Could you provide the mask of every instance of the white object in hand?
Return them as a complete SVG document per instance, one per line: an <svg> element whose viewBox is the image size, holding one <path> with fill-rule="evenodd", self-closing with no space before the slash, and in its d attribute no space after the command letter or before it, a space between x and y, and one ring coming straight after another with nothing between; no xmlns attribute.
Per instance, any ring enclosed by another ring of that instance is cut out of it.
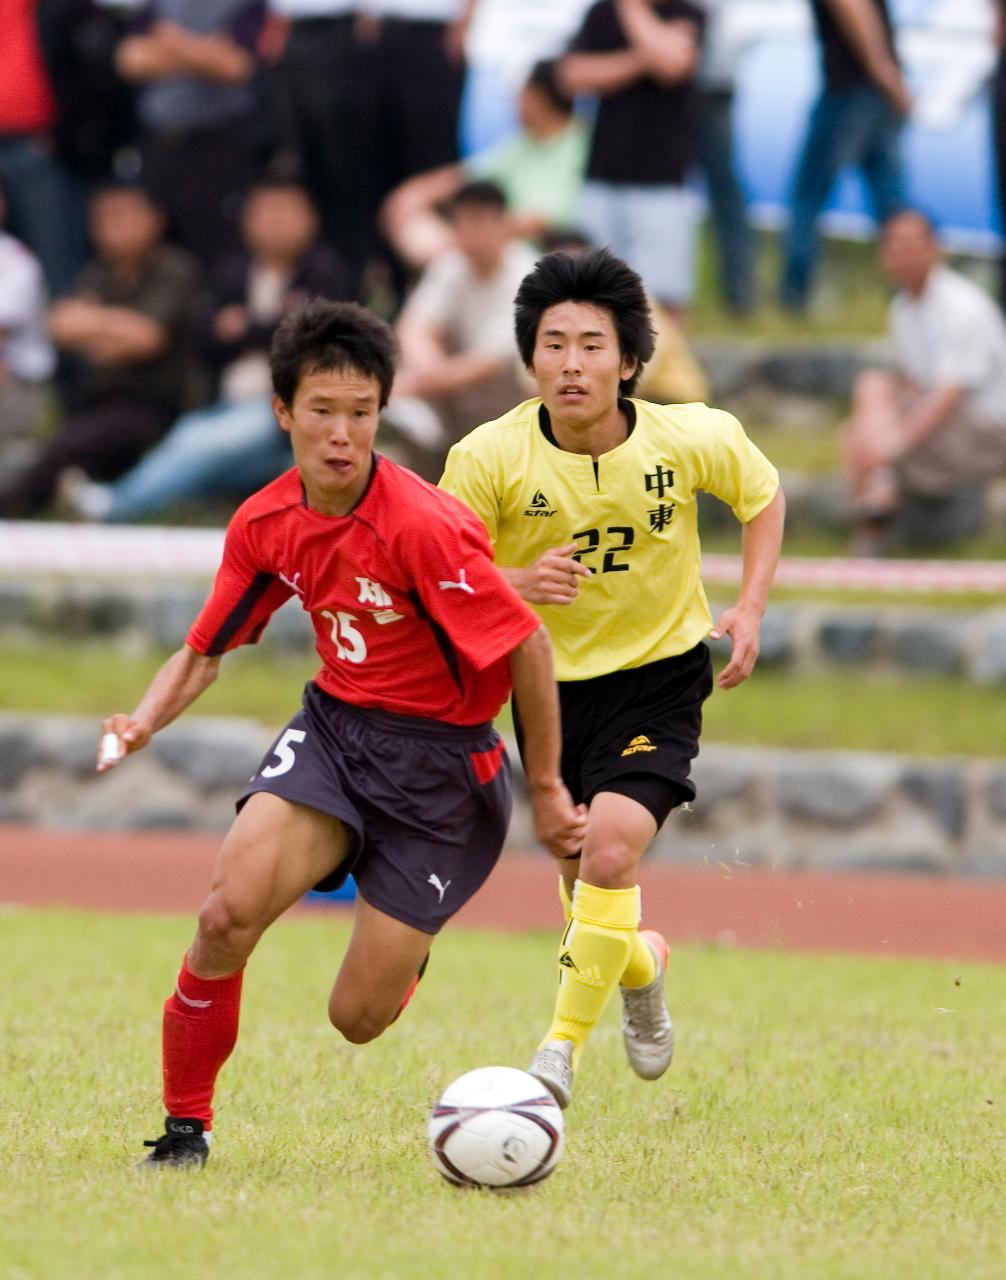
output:
<svg viewBox="0 0 1006 1280"><path fill-rule="evenodd" d="M100 748L100 762L106 765L116 763L124 754L119 736L112 731L102 736Z"/></svg>

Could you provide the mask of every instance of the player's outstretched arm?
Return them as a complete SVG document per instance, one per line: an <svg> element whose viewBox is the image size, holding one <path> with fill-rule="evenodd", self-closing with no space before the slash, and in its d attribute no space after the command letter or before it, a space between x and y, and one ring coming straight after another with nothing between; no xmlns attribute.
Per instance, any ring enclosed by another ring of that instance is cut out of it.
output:
<svg viewBox="0 0 1006 1280"><path fill-rule="evenodd" d="M524 726L523 762L533 805L536 835L554 856L560 859L574 857L579 853L586 829L587 813L585 806L574 804L562 780L560 769L561 737L558 695L555 683L550 641L544 626L539 627L509 655L514 695Z"/></svg>
<svg viewBox="0 0 1006 1280"><path fill-rule="evenodd" d="M722 614L711 633L714 640L729 634L732 644L731 658L718 678L719 687L726 689L739 685L751 674L758 656L760 639L760 626L780 554L785 516L785 499L781 487L770 503L743 527L742 560L742 586L737 603Z"/></svg>
<svg viewBox="0 0 1006 1280"><path fill-rule="evenodd" d="M590 576L592 571L573 557L578 548L575 542L547 550L532 566L524 568L504 567L500 566L500 570L525 601L534 604L568 604L577 598L581 578Z"/></svg>
<svg viewBox="0 0 1006 1280"><path fill-rule="evenodd" d="M172 721L203 693L217 677L220 661L219 656L207 657L185 645L168 659L155 675L137 707L131 714L117 713L102 721L97 762L97 772L107 771L126 755L144 748L154 733Z"/></svg>

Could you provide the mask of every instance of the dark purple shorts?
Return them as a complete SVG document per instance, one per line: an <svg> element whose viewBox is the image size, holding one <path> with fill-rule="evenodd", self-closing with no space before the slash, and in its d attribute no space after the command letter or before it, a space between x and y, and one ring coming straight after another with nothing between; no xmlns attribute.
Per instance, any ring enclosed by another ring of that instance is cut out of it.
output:
<svg viewBox="0 0 1006 1280"><path fill-rule="evenodd" d="M352 706L332 697L312 682L305 687L303 706L276 739L236 806L240 809L252 794L264 791L337 817L350 833L350 855L316 886L320 891L333 891L352 873L361 896L373 907L417 929L434 935L484 883L499 857L509 822L512 804L511 768L501 739L491 725L464 727Z"/></svg>

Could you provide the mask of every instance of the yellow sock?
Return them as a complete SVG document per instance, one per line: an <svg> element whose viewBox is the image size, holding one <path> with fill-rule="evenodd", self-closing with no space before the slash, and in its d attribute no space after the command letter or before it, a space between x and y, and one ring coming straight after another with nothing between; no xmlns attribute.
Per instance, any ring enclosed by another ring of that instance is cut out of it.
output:
<svg viewBox="0 0 1006 1280"><path fill-rule="evenodd" d="M564 920L567 925L572 918L572 901L567 890L565 878L561 874L559 877L559 896L562 907Z"/></svg>
<svg viewBox="0 0 1006 1280"><path fill-rule="evenodd" d="M632 949L620 980L620 985L627 988L639 988L647 985L657 977L657 961L652 950L641 937L638 931L634 935Z"/></svg>
<svg viewBox="0 0 1006 1280"><path fill-rule="evenodd" d="M657 961L650 947L642 939L636 930L626 966L620 980L620 985L629 988L640 988L654 981L657 975ZM565 922L569 923L572 917L572 901L567 890L565 878L559 875L559 895Z"/></svg>
<svg viewBox="0 0 1006 1280"><path fill-rule="evenodd" d="M552 1024L545 1038L570 1040L574 1046L573 1061L575 1066L584 1043L599 1020L626 967L639 923L639 888L609 890L577 881L574 892L571 919L564 933L559 954L559 987Z"/></svg>

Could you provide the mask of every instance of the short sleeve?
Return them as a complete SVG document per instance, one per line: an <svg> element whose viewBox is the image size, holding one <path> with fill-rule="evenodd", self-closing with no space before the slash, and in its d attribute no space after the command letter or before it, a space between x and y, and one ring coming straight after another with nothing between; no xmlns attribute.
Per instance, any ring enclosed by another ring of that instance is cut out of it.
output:
<svg viewBox="0 0 1006 1280"><path fill-rule="evenodd" d="M440 481L440 488L457 498L467 506L479 517L486 529L490 543L495 544L497 539L500 514L500 496L492 475L487 467L470 446L463 441L452 447L448 455L443 476Z"/></svg>
<svg viewBox="0 0 1006 1280"><path fill-rule="evenodd" d="M605 14L605 7L603 3L595 3L587 12L579 29L572 39L567 49L567 53L598 53L609 52L625 46L625 42L616 19Z"/></svg>
<svg viewBox="0 0 1006 1280"><path fill-rule="evenodd" d="M440 629L448 642L478 670L484 670L508 654L537 629L541 622L496 568L486 532L470 513L458 508L458 519L451 520L446 512L403 534L402 560L410 571L421 611Z"/></svg>
<svg viewBox="0 0 1006 1280"><path fill-rule="evenodd" d="M245 644L257 643L271 616L292 595L292 589L272 574L256 565L254 556L248 544L247 531L243 522L235 519L228 528L222 561L210 595L189 632L185 643L205 656L216 656Z"/></svg>
<svg viewBox="0 0 1006 1280"><path fill-rule="evenodd" d="M933 386L959 386L973 391L986 383L994 368L995 360L989 341L989 325L987 319L976 312L960 319L958 323L948 324L935 365L930 374L929 383Z"/></svg>
<svg viewBox="0 0 1006 1280"><path fill-rule="evenodd" d="M777 470L747 436L738 420L731 414L718 410L709 410L696 437L697 467L695 487L710 493L730 506L740 523L747 523L762 511L771 502L779 488L779 478Z"/></svg>

